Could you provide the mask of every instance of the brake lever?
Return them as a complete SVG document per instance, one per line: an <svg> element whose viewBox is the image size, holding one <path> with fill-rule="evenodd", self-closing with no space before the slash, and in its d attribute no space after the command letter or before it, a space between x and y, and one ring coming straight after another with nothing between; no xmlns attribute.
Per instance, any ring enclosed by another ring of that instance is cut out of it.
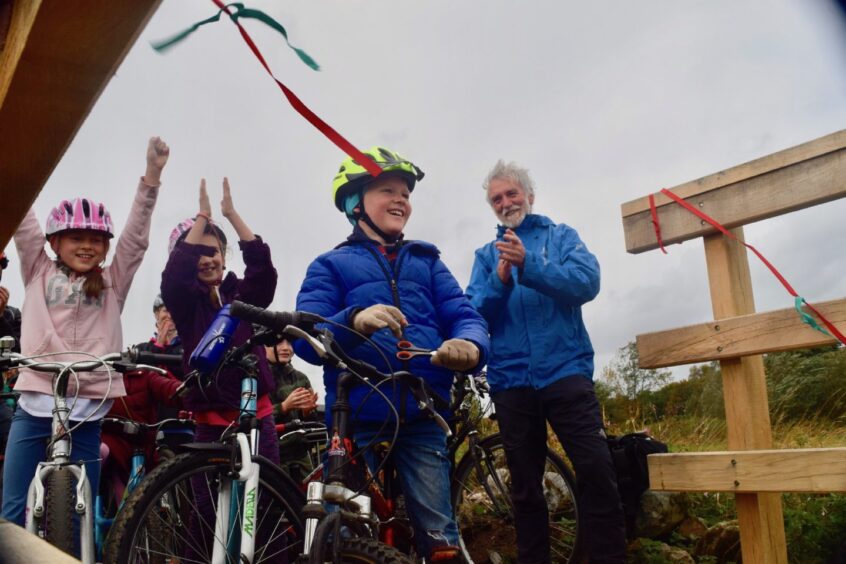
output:
<svg viewBox="0 0 846 564"><path fill-rule="evenodd" d="M435 409L433 399L426 393L423 379L419 377L413 377L414 385L409 385L409 388L417 401L418 408L428 412L445 433L448 438L452 436L452 431L447 423L441 415Z"/></svg>
<svg viewBox="0 0 846 564"><path fill-rule="evenodd" d="M284 329L283 333L284 333L304 339L314 350L320 358L324 359L328 358L328 354L323 344L314 337L300 328L293 325L287 325Z"/></svg>

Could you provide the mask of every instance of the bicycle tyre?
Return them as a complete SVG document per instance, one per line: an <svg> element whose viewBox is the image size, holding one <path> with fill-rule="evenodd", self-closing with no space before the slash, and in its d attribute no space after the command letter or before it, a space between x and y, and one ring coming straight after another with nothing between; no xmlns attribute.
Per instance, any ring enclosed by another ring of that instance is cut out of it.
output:
<svg viewBox="0 0 846 564"><path fill-rule="evenodd" d="M495 562L517 563L517 546L513 512L509 489L509 474L501 435L495 434L484 438L478 445L483 455L481 460L470 450L462 457L453 476L452 500L460 535L460 543L465 561L484 564ZM544 488L550 511L550 548L552 561L563 564L581 561L582 553L575 477L560 456L548 448L544 473ZM480 471L484 481L479 476Z"/></svg>
<svg viewBox="0 0 846 564"><path fill-rule="evenodd" d="M350 537L342 537L340 546L338 548L338 554L343 564L352 563L369 564L414 564L415 561L395 548L380 542L375 538L355 535ZM333 562L335 549L333 545L332 534L335 527L334 518L330 515L322 520L316 528L312 545L313 551L309 557L309 564L324 564L324 562ZM356 528L355 524L350 526Z"/></svg>
<svg viewBox="0 0 846 564"><path fill-rule="evenodd" d="M75 512L75 480L72 472L65 467L57 467L47 475L45 486L45 514L42 520L44 528L44 537L47 542L66 553L74 555L75 542L73 517Z"/></svg>
<svg viewBox="0 0 846 564"><path fill-rule="evenodd" d="M178 455L157 466L129 496L110 530L104 551L104 562L118 564L139 562L210 561L214 532L214 515L217 487L229 470L229 458L216 451L195 451ZM259 458L253 460L260 465L259 493L257 497L255 563L271 561L287 553L287 562L293 562L302 551L303 525L300 512L305 503L304 495L269 461ZM206 495L207 506L200 499Z"/></svg>

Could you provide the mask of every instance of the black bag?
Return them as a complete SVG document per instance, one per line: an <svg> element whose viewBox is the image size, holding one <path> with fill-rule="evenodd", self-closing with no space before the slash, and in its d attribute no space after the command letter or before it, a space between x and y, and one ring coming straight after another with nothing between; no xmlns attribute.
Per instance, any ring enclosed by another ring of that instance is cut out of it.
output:
<svg viewBox="0 0 846 564"><path fill-rule="evenodd" d="M629 534L634 533L634 524L642 494L649 488L649 481L647 459L648 454L665 453L669 452L666 444L651 437L644 432L626 434L622 436L609 436L607 440L617 475L618 490L621 498L626 518L626 526Z"/></svg>

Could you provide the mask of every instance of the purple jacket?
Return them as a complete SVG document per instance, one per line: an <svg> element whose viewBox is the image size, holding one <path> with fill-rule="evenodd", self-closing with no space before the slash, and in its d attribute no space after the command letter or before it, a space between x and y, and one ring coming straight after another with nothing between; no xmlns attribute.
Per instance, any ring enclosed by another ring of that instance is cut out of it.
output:
<svg viewBox="0 0 846 564"><path fill-rule="evenodd" d="M162 276L161 292L163 300L172 317L183 344L183 367L187 375L189 357L218 312L211 301L209 286L197 280L197 265L201 256L213 256L215 249L204 245L192 245L183 241L176 246L170 256ZM246 267L244 276L241 280L232 272L228 273L218 288L223 305L236 299L263 308L268 307L273 299L277 282L277 273L272 263L269 246L258 237L253 241L238 241ZM229 368L218 374L214 383L203 391L195 387L189 391L184 401L185 408L195 411L238 409L240 397L240 373L238 369ZM256 346L252 351L259 359L258 392L259 397L270 392L274 383L272 374L267 363L263 346ZM240 322L230 343L234 346L242 344L252 335L252 326L246 322Z"/></svg>

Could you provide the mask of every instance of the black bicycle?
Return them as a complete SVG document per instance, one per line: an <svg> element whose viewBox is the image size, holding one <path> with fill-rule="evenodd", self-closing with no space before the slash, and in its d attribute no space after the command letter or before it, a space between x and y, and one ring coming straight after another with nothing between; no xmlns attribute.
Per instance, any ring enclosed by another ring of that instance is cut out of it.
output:
<svg viewBox="0 0 846 564"><path fill-rule="evenodd" d="M304 512L306 527L304 552L310 563L341 562L346 558L367 562L358 544L353 558L351 542L369 542L367 548L375 553L372 562L408 562L407 556L388 548L393 547L413 556L412 530L390 456L391 444L357 445L352 439L351 408L348 402L350 390L356 385L369 385L376 389L390 380L408 387L420 407L438 421L448 436L448 454L452 463L452 500L460 533L461 556L468 563L499 563L516 562L516 537L510 493L510 479L500 434L483 435L482 422L491 411L487 384L483 375L456 374L450 405L445 402L420 378L408 372L382 373L369 364L350 358L337 344L329 331L314 330L313 324L321 319L314 315L277 313L233 304L233 314L276 331L295 335L308 341L324 362L342 370L337 382L336 401L332 408L331 440L325 467L311 474L306 482L308 502ZM549 449L544 474L544 484L550 520L551 550L556 562L575 562L581 557L575 478L561 457ZM361 448L375 451L377 470L371 474L366 464L359 463ZM438 409L454 413L449 425L439 416ZM326 513L326 504L338 510Z"/></svg>

